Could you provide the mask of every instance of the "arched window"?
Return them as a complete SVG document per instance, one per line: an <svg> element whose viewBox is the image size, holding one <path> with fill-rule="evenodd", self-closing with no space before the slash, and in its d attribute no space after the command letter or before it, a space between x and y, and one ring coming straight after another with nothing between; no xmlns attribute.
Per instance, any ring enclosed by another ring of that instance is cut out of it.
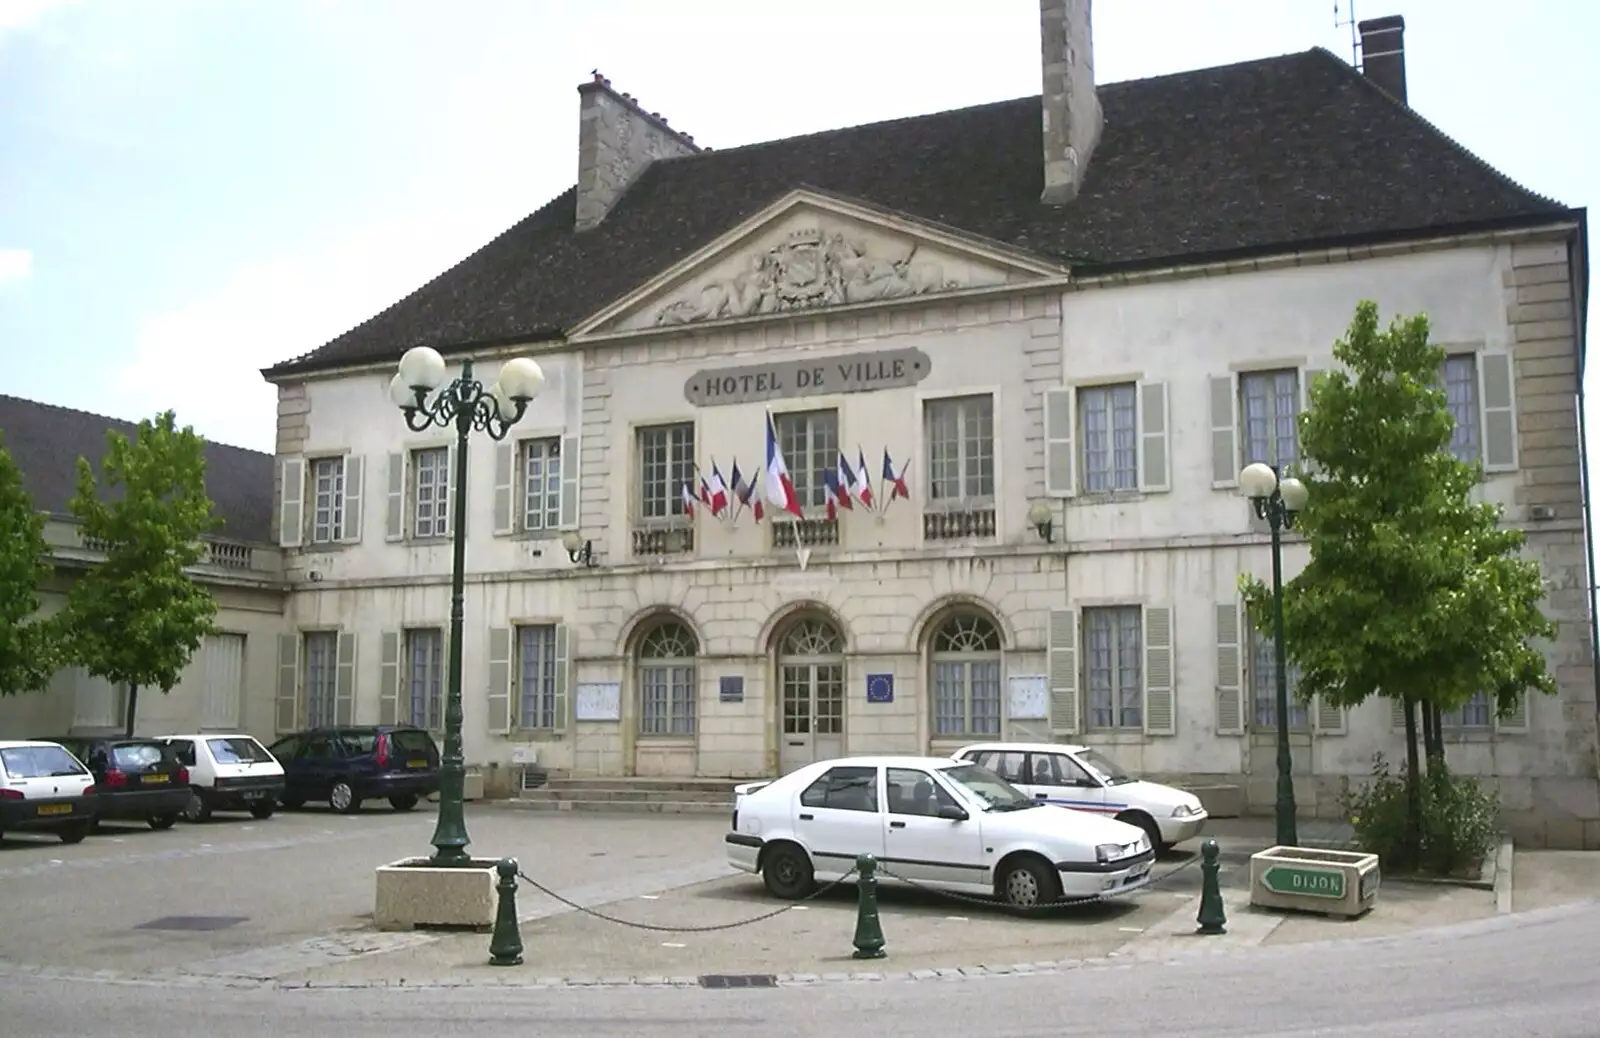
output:
<svg viewBox="0 0 1600 1038"><path fill-rule="evenodd" d="M664 620L649 630L640 641L637 653L639 692L639 734L644 735L692 736L696 729L697 672L695 659L697 648L694 636L683 624L675 620Z"/></svg>
<svg viewBox="0 0 1600 1038"><path fill-rule="evenodd" d="M818 760L843 756L844 698L844 639L837 628L825 620L807 616L789 627L778 645L778 657L781 722L780 768L784 773Z"/></svg>
<svg viewBox="0 0 1600 1038"><path fill-rule="evenodd" d="M933 734L935 738L955 737L1000 736L1002 727L1001 688L1001 637L993 622L977 613L959 613L945 620L935 631L932 640Z"/></svg>

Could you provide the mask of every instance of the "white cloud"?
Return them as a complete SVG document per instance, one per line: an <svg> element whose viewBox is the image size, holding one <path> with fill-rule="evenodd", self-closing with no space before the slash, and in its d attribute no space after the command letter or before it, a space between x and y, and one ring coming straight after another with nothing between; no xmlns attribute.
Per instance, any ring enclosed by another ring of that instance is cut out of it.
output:
<svg viewBox="0 0 1600 1038"><path fill-rule="evenodd" d="M0 39L10 32L31 28L52 11L77 5L81 0L0 0Z"/></svg>
<svg viewBox="0 0 1600 1038"><path fill-rule="evenodd" d="M30 250L17 248L0 248L0 284L10 281L27 279L32 271L33 254Z"/></svg>
<svg viewBox="0 0 1600 1038"><path fill-rule="evenodd" d="M260 369L308 352L383 310L505 229L481 213L448 212L423 220L404 221L324 246L311 255L276 258L233 271L217 290L178 309L151 316L142 322L130 357L94 381L101 413L148 415L169 407L208 439L266 451L273 451L276 425L276 389L262 380Z"/></svg>

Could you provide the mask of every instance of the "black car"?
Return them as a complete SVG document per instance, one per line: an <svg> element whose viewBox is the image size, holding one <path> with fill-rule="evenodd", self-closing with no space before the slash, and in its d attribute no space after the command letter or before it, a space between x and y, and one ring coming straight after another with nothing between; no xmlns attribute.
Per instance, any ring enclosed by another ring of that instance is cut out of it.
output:
<svg viewBox="0 0 1600 1038"><path fill-rule="evenodd" d="M163 830L173 827L190 796L188 770L179 761L170 746L160 740L139 738L67 736L47 739L63 746L88 767L95 779L97 820L145 821L152 829Z"/></svg>
<svg viewBox="0 0 1600 1038"><path fill-rule="evenodd" d="M440 759L439 749L427 731L407 725L321 727L289 735L268 748L283 766L286 778L282 806L294 810L309 801L326 800L336 812L355 813L365 799L386 798L396 811L412 810L421 798L438 791Z"/></svg>

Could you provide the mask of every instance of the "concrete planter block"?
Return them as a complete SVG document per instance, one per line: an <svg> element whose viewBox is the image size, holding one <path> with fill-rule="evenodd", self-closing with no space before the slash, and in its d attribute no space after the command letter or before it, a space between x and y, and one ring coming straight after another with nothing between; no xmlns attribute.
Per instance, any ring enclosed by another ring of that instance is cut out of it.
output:
<svg viewBox="0 0 1600 1038"><path fill-rule="evenodd" d="M1238 818L1244 813L1244 796L1242 788L1237 785L1193 785L1183 787L1200 799L1202 805L1210 818Z"/></svg>
<svg viewBox="0 0 1600 1038"><path fill-rule="evenodd" d="M405 859L377 868L374 922L379 930L408 930L418 927L431 927L488 930L492 928L496 914L495 867L498 859L472 859L469 866L443 868L430 866L427 856Z"/></svg>
<svg viewBox="0 0 1600 1038"><path fill-rule="evenodd" d="M481 772L469 771L463 776L463 800L469 802L485 799L485 778ZM438 803L439 793L435 792L427 796L430 802Z"/></svg>
<svg viewBox="0 0 1600 1038"><path fill-rule="evenodd" d="M1378 855L1362 852L1275 846L1251 856L1251 904L1260 907L1295 910L1347 917L1360 916L1372 908L1376 901L1381 879Z"/></svg>

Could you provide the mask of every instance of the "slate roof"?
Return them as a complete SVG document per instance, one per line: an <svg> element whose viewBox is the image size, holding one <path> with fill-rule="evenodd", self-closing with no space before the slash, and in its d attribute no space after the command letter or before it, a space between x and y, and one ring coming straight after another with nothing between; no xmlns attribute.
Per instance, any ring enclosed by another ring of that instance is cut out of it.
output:
<svg viewBox="0 0 1600 1038"><path fill-rule="evenodd" d="M1069 263L1082 272L1261 253L1296 246L1361 242L1550 220L1573 212L1500 174L1324 49L1210 69L1100 86L1105 126L1078 199L1063 207L1044 206L1039 96L658 161L651 165L596 229L574 233L575 188L567 191L416 292L308 355L265 369L268 377L341 364L397 358L409 346L462 347L551 339L797 187L812 187L947 225Z"/></svg>
<svg viewBox="0 0 1600 1038"><path fill-rule="evenodd" d="M22 471L23 483L38 510L69 518L68 502L76 489L76 459L87 457L98 472L106 447L106 433L109 429L131 438L136 432L138 424L0 394L0 448L6 449ZM209 442L205 443L207 490L224 525L215 534L218 538L255 543L271 543L270 522L273 503L274 459L270 454Z"/></svg>

